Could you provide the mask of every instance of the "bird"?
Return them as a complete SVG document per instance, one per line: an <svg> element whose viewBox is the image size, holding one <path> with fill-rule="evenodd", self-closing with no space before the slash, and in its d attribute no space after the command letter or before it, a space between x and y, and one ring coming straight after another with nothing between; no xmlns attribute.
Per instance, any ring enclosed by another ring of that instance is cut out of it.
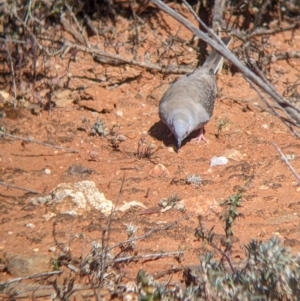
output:
<svg viewBox="0 0 300 301"><path fill-rule="evenodd" d="M201 140L206 141L204 134L204 127L209 121L213 114L215 100L217 92L217 86L214 74L218 72L223 61L223 57L215 50L213 50L202 66L191 73L183 76L173 83L163 95L159 103L159 116L161 121L169 128L171 132L169 136L173 133L177 141L177 149L179 150L182 144L182 141L193 132L199 129L199 135L195 139L198 144ZM231 41L231 37L227 36L221 39L227 48Z"/></svg>

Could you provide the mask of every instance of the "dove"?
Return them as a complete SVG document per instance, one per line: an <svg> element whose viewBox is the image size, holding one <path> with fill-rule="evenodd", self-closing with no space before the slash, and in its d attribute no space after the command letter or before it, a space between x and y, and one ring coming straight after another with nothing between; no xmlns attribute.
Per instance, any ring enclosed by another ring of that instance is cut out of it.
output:
<svg viewBox="0 0 300 301"><path fill-rule="evenodd" d="M202 140L206 141L204 134L204 127L209 121L213 113L215 100L217 92L217 84L214 76L218 71L223 61L223 56L216 51L214 49L201 67L196 69L193 73L183 76L173 83L164 94L159 104L159 115L160 119L171 131L170 135L173 133L177 141L177 147L180 148L183 140L193 132L199 129L199 135L194 139L198 142ZM221 39L227 48L230 43L231 37L225 37Z"/></svg>

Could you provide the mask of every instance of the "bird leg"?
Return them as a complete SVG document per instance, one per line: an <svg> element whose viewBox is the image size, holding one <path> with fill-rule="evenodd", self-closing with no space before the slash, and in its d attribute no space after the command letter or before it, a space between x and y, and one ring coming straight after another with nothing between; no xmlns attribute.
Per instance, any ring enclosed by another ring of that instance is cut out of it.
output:
<svg viewBox="0 0 300 301"><path fill-rule="evenodd" d="M196 138L192 139L192 141L196 141L196 143L199 143L202 139L205 143L206 141L206 139L204 135L204 127L201 127L199 130L199 134Z"/></svg>

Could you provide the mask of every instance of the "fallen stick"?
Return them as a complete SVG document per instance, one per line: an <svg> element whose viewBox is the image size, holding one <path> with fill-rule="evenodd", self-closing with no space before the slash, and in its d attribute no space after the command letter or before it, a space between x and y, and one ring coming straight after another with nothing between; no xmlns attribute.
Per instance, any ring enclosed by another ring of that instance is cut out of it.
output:
<svg viewBox="0 0 300 301"><path fill-rule="evenodd" d="M41 192L39 192L29 189L18 186L13 185L5 183L6 182L0 182L0 185L10 188L21 190L32 193L37 194L41 194Z"/></svg>
<svg viewBox="0 0 300 301"><path fill-rule="evenodd" d="M140 259L148 259L146 260L152 259L156 259L173 256L176 257L178 257L184 255L184 251L180 251L176 252L170 252L160 253L150 254L131 256L115 259L111 262L116 263L118 263L128 261L132 261Z"/></svg>
<svg viewBox="0 0 300 301"><path fill-rule="evenodd" d="M62 271L51 271L53 272L48 272L36 274L29 276L14 278L5 282L0 282L0 287L9 285L13 283L23 281L21 280L34 279L38 278L49 277L54 275L58 275L62 274Z"/></svg>
<svg viewBox="0 0 300 301"><path fill-rule="evenodd" d="M167 230L175 225L180 223L181 222L190 218L190 215L189 215L187 216L186 216L173 222L162 227L157 227L152 229L140 236L131 238L122 242L116 244L108 249L108 251L125 244L127 243L131 243L131 242L144 239L148 237L153 233L159 232L162 231Z"/></svg>
<svg viewBox="0 0 300 301"><path fill-rule="evenodd" d="M282 161L286 163L286 164L292 172L295 175L299 182L298 185L300 182L300 177L293 167L292 166L286 157L278 146L274 143L273 144L273 145L281 156Z"/></svg>
<svg viewBox="0 0 300 301"><path fill-rule="evenodd" d="M0 131L0 136L4 136L19 140L25 141L26 142L30 142L41 145L48 147L62 150L73 153L79 153L79 151L54 145L41 142L28 138L25 138L13 135L3 132Z"/></svg>
<svg viewBox="0 0 300 301"><path fill-rule="evenodd" d="M168 65L166 66L157 64L139 61L132 59L123 57L119 55L115 54L108 53L94 47L89 48L87 47L78 45L74 43L69 42L65 42L65 46L70 49L73 48L83 52L92 54L95 61L98 61L105 64L118 65L126 64L143 68L147 70L156 71L160 72L164 74L185 74L194 71L194 69L186 66Z"/></svg>

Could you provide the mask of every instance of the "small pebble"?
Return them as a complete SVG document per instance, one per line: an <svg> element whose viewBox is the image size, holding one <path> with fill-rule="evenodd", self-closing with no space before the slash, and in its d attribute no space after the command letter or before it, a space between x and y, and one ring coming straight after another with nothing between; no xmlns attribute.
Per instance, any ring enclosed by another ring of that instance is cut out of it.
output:
<svg viewBox="0 0 300 301"><path fill-rule="evenodd" d="M62 251L65 252L69 252L70 250L71 249L67 246L63 246Z"/></svg>
<svg viewBox="0 0 300 301"><path fill-rule="evenodd" d="M115 114L117 115L115 116L122 117L123 117L123 112L118 110L117 110Z"/></svg>
<svg viewBox="0 0 300 301"><path fill-rule="evenodd" d="M183 200L178 202L177 202L175 206L174 206L177 211L182 212L185 210L185 204Z"/></svg>
<svg viewBox="0 0 300 301"><path fill-rule="evenodd" d="M132 139L136 138L137 134L136 136L136 133L132 132L130 134L129 132L126 136L130 139Z"/></svg>
<svg viewBox="0 0 300 301"><path fill-rule="evenodd" d="M35 206L38 206L39 204L36 198L31 198L30 201L31 204Z"/></svg>
<svg viewBox="0 0 300 301"><path fill-rule="evenodd" d="M50 175L51 174L51 170L47 168L45 169L44 170L44 171L46 175Z"/></svg>
<svg viewBox="0 0 300 301"><path fill-rule="evenodd" d="M39 252L39 248L35 248L34 247L33 252L37 253L35 252Z"/></svg>
<svg viewBox="0 0 300 301"><path fill-rule="evenodd" d="M68 268L72 271L76 273L77 273L79 269L73 265L69 264L68 263Z"/></svg>
<svg viewBox="0 0 300 301"><path fill-rule="evenodd" d="M290 161L293 160L295 160L296 156L293 154L289 155L286 155L286 159Z"/></svg>
<svg viewBox="0 0 300 301"><path fill-rule="evenodd" d="M126 139L124 135L118 135L117 138L118 141L125 141Z"/></svg>
<svg viewBox="0 0 300 301"><path fill-rule="evenodd" d="M52 252L56 252L57 249L56 246L53 246L49 248L49 251Z"/></svg>
<svg viewBox="0 0 300 301"><path fill-rule="evenodd" d="M227 158L223 156L219 157L214 156L214 157L211 158L211 166L215 166L226 165L228 163L228 159Z"/></svg>
<svg viewBox="0 0 300 301"><path fill-rule="evenodd" d="M52 213L50 213L43 215L43 219L44 218L48 221L49 220L55 216L56 216L56 214L51 212Z"/></svg>
<svg viewBox="0 0 300 301"><path fill-rule="evenodd" d="M12 231L8 231L8 235L12 235L14 233Z"/></svg>
<svg viewBox="0 0 300 301"><path fill-rule="evenodd" d="M90 155L91 158L95 160L99 155L100 154L96 151L91 151L89 155Z"/></svg>
<svg viewBox="0 0 300 301"><path fill-rule="evenodd" d="M44 197L38 197L37 200L39 204L44 204L50 201L51 201L52 198L51 195L48 195Z"/></svg>
<svg viewBox="0 0 300 301"><path fill-rule="evenodd" d="M270 187L266 185L262 185L258 188L261 190L269 190Z"/></svg>
<svg viewBox="0 0 300 301"><path fill-rule="evenodd" d="M31 223L29 223L25 225L27 227L32 229L35 228L35 225Z"/></svg>

